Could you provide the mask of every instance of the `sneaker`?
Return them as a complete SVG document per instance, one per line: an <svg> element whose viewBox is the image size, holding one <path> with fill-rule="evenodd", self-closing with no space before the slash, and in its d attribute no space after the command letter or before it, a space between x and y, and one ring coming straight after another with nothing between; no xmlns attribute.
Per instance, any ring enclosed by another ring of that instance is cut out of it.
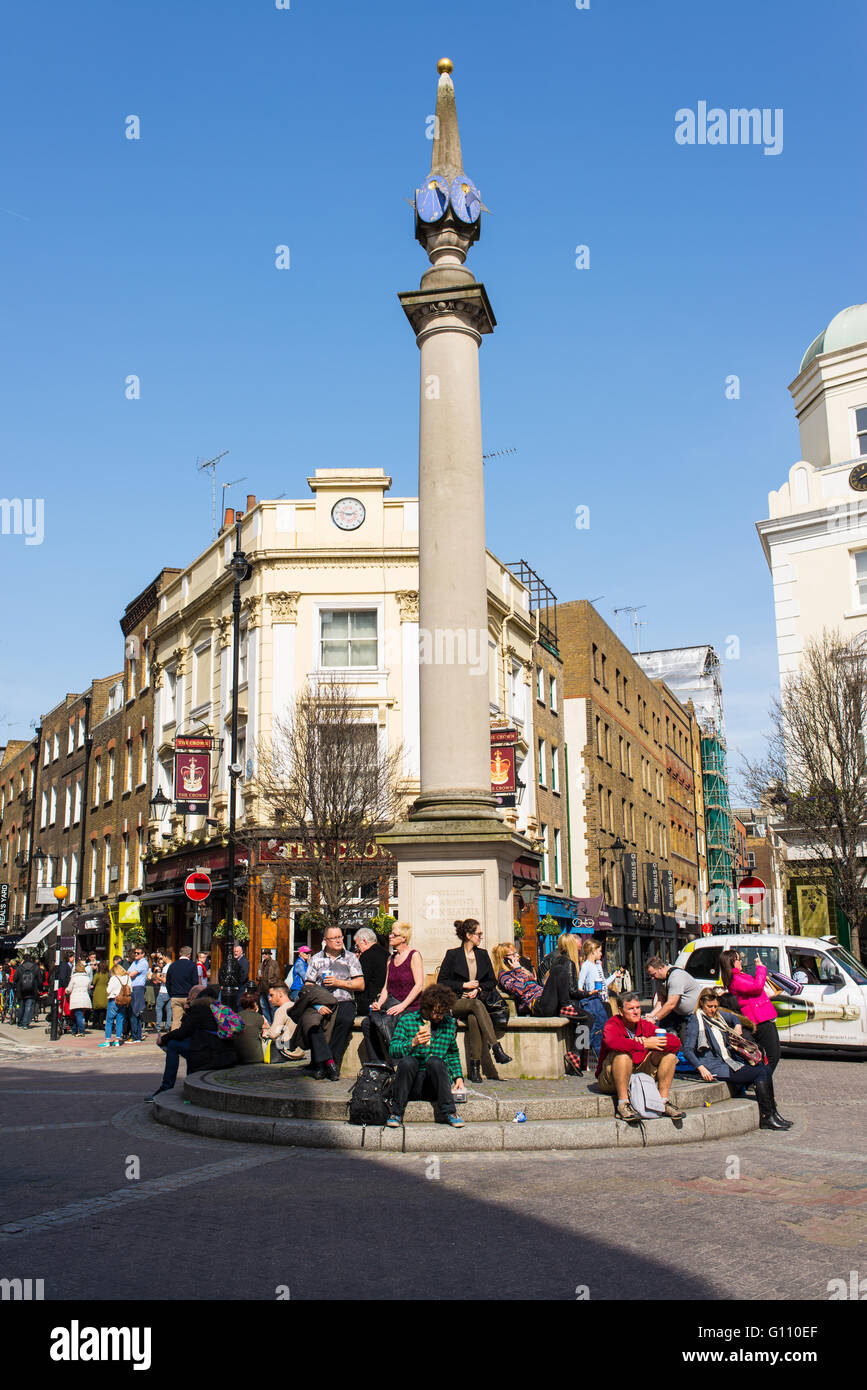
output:
<svg viewBox="0 0 867 1390"><path fill-rule="evenodd" d="M391 1114L386 1121L386 1127L394 1129L402 1127L402 1116Z"/></svg>
<svg viewBox="0 0 867 1390"><path fill-rule="evenodd" d="M640 1118L628 1100L623 1100L618 1103L616 1114L617 1118L627 1122L637 1122Z"/></svg>
<svg viewBox="0 0 867 1390"><path fill-rule="evenodd" d="M113 1047L118 1047L122 1046L122 1042L116 1039L109 1044Z"/></svg>
<svg viewBox="0 0 867 1390"><path fill-rule="evenodd" d="M115 1045L109 1041L104 1041L97 1045L101 1048L105 1048Z"/></svg>
<svg viewBox="0 0 867 1390"><path fill-rule="evenodd" d="M454 1112L446 1112L445 1117L446 1123L453 1127L464 1127L465 1121Z"/></svg>
<svg viewBox="0 0 867 1390"><path fill-rule="evenodd" d="M664 1107L664 1115L673 1120L684 1118L686 1112L676 1107L670 1100L666 1100Z"/></svg>
<svg viewBox="0 0 867 1390"><path fill-rule="evenodd" d="M153 1094L145 1098L149 1103L154 1101L160 1094L173 1090L173 1087L165 1086L161 1085Z"/></svg>

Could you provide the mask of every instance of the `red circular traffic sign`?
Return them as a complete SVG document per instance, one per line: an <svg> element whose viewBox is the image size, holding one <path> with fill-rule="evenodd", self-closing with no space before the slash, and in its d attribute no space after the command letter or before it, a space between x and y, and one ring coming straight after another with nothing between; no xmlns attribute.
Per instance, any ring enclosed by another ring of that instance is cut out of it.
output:
<svg viewBox="0 0 867 1390"><path fill-rule="evenodd" d="M738 895L741 900L751 905L761 903L766 895L766 884L758 877L753 875L742 878L738 886Z"/></svg>
<svg viewBox="0 0 867 1390"><path fill-rule="evenodd" d="M193 872L185 879L184 890L188 898L195 902L204 901L210 894L212 885L210 877L206 874L201 872Z"/></svg>

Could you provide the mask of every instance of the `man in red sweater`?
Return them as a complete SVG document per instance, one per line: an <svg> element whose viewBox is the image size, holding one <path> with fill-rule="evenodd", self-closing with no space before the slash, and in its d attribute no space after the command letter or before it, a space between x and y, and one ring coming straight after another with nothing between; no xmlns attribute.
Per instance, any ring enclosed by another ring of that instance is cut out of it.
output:
<svg viewBox="0 0 867 1390"><path fill-rule="evenodd" d="M601 1093L617 1096L617 1117L626 1121L635 1121L640 1118L628 1100L629 1081L634 1071L647 1073L656 1080L661 1097L665 1104L665 1115L673 1119L683 1119L684 1112L676 1108L668 1098L675 1071L680 1041L674 1034L666 1033L664 1037L657 1036L654 1023L641 1017L640 999L636 992L619 995L620 1015L614 1015L605 1023L596 1075Z"/></svg>

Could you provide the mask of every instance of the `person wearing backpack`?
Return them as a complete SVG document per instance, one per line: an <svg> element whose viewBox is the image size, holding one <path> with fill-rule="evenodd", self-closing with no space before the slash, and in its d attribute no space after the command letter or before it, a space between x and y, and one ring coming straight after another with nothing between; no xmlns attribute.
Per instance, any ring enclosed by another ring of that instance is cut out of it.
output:
<svg viewBox="0 0 867 1390"><path fill-rule="evenodd" d="M104 1041L99 1044L100 1048L121 1045L126 1014L132 999L132 993L128 974L122 964L118 961L114 965L110 974L106 991L107 999L107 1006Z"/></svg>
<svg viewBox="0 0 867 1390"><path fill-rule="evenodd" d="M618 995L619 1013L609 1018L604 1027L596 1075L600 1092L616 1097L616 1116L621 1119L632 1123L642 1118L630 1102L629 1094L630 1082L634 1074L644 1074L653 1078L657 1085L663 1108L661 1113L673 1120L683 1119L684 1113L668 1099L674 1076L681 1039L669 1032L660 1038L653 1023L641 1017L640 997L635 991Z"/></svg>
<svg viewBox="0 0 867 1390"><path fill-rule="evenodd" d="M184 1057L187 1063L187 1076L201 1070L234 1066L237 1059L233 1040L235 1024L238 1032L242 1031L243 1023L233 1011L217 1003L218 989L216 985L196 986L191 992L190 1000L179 1026L157 1041L166 1053L162 1082L155 1093L146 1099L152 1100L158 1095L172 1089L176 1082L180 1058Z"/></svg>
<svg viewBox="0 0 867 1390"><path fill-rule="evenodd" d="M29 1029L36 1001L39 995L42 973L37 961L31 958L24 958L15 971L13 982L14 993L18 1004L17 1026Z"/></svg>

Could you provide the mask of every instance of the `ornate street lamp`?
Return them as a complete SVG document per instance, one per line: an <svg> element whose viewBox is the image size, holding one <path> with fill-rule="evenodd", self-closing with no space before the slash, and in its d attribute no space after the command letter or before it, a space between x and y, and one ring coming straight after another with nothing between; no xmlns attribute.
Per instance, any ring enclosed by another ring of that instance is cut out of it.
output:
<svg viewBox="0 0 867 1390"><path fill-rule="evenodd" d="M232 572L234 579L232 606L233 626L231 742L229 760L230 797L229 804L227 889L225 914L226 930L224 939L226 956L221 984L221 1000L231 1007L235 1007L237 992L237 970L234 953L235 899L235 838L237 781L244 770L238 762L238 701L241 599L240 584L250 577L251 567L241 545L242 519L235 522L235 550L226 568Z"/></svg>

